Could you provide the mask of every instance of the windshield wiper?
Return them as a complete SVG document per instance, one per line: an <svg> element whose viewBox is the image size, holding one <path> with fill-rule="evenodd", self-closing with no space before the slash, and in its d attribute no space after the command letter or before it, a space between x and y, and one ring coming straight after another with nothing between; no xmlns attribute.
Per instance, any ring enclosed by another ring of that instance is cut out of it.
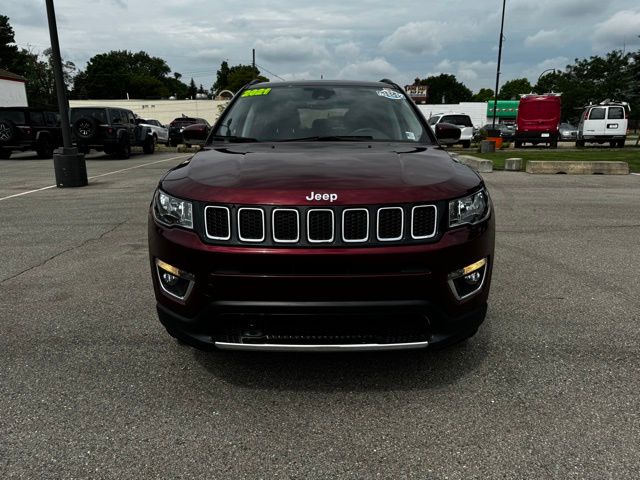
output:
<svg viewBox="0 0 640 480"><path fill-rule="evenodd" d="M313 141L358 141L371 140L374 138L371 136L338 135L336 136L316 136L297 138L281 140L276 140L279 142L290 142Z"/></svg>
<svg viewBox="0 0 640 480"><path fill-rule="evenodd" d="M238 136L213 135L212 140L215 141L221 141L233 143L244 143L257 142L258 140L254 138Z"/></svg>

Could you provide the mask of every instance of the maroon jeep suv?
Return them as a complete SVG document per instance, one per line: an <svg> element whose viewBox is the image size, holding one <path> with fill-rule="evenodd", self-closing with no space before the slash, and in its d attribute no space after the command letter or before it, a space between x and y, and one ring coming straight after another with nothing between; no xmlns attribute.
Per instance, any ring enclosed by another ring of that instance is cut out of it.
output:
<svg viewBox="0 0 640 480"><path fill-rule="evenodd" d="M474 335L485 318L494 256L494 218L491 200L480 175L454 160L440 147L437 138L455 138L461 134L459 128L439 124L434 134L412 100L395 83L385 80L378 82L315 81L249 84L237 94L209 133L204 149L163 176L151 202L148 227L150 262L159 318L171 336L200 349L344 351L409 349L452 344Z"/></svg>

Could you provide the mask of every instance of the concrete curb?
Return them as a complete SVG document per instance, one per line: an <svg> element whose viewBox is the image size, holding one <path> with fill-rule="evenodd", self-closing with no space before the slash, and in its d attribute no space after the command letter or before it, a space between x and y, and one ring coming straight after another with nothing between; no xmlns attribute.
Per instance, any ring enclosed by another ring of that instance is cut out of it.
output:
<svg viewBox="0 0 640 480"><path fill-rule="evenodd" d="M475 157L468 155L458 155L457 158L458 161L470 167L480 173L489 173L493 172L493 163L491 160L487 160Z"/></svg>
<svg viewBox="0 0 640 480"><path fill-rule="evenodd" d="M526 165L526 172L533 174L568 174L585 175L592 174L615 175L625 175L629 174L629 166L626 162L618 161L528 161Z"/></svg>

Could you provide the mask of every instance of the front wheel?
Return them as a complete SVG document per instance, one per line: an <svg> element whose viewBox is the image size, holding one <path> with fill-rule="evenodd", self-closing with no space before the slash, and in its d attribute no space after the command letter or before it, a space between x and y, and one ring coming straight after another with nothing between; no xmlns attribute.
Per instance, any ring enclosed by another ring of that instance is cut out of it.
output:
<svg viewBox="0 0 640 480"><path fill-rule="evenodd" d="M116 153L117 157L120 159L126 159L130 158L131 152L131 147L130 143L128 139L123 137L120 141L117 148Z"/></svg>
<svg viewBox="0 0 640 480"><path fill-rule="evenodd" d="M155 151L155 147L156 143L154 137L148 137L145 142L143 146L143 150L145 154L153 154Z"/></svg>
<svg viewBox="0 0 640 480"><path fill-rule="evenodd" d="M463 148L470 148L471 142L469 141L462 141L461 144Z"/></svg>

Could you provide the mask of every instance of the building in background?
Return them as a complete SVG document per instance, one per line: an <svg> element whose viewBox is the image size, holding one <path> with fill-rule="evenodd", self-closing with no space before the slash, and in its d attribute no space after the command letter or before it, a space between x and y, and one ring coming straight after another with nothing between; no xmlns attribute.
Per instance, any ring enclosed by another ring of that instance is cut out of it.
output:
<svg viewBox="0 0 640 480"><path fill-rule="evenodd" d="M511 124L515 124L517 116L520 100L498 100L496 107L496 123ZM494 101L487 101L487 122L492 124L493 118Z"/></svg>
<svg viewBox="0 0 640 480"><path fill-rule="evenodd" d="M416 104L426 104L428 99L428 86L424 85L405 85L405 91Z"/></svg>
<svg viewBox="0 0 640 480"><path fill-rule="evenodd" d="M28 107L28 101L26 91L26 80L24 77L17 75L5 70L0 69L0 107Z"/></svg>

